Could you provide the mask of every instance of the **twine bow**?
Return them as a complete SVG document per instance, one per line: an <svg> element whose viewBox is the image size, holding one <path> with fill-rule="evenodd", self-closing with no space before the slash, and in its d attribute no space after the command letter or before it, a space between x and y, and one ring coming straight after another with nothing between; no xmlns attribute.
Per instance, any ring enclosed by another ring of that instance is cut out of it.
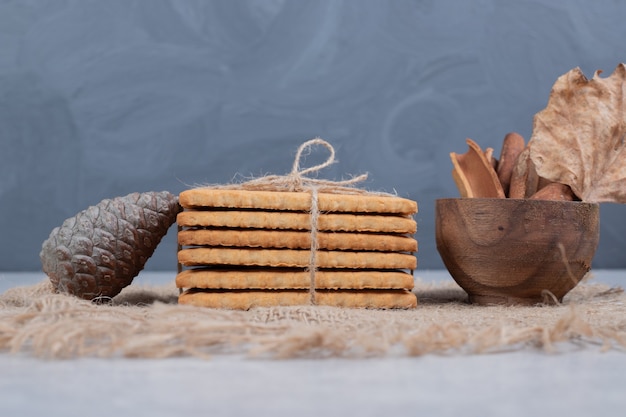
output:
<svg viewBox="0 0 626 417"><path fill-rule="evenodd" d="M298 148L291 171L288 175L268 175L260 178L252 179L240 184L236 184L233 188L243 189L253 191L279 191L306 192L315 189L319 192L327 193L346 194L368 194L367 191L353 187L354 185L367 179L368 175L364 174L346 180L336 181L312 178L305 175L307 174L319 171L335 163L335 150L328 142L320 138L316 138L305 142ZM305 151L317 145L321 145L329 151L329 156L325 162L305 169L300 169L300 161Z"/></svg>

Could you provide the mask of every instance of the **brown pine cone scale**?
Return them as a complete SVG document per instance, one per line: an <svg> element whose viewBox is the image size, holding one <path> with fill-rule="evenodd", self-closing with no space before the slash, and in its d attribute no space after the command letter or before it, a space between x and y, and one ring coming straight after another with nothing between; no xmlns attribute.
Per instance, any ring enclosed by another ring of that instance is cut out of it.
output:
<svg viewBox="0 0 626 417"><path fill-rule="evenodd" d="M43 243L40 257L44 271L58 291L71 294L88 300L115 296L134 279L143 268L161 240L176 220L176 216L181 209L176 196L165 191L161 192L132 193L126 196L103 200L96 205L92 206L65 220L62 225L52 230L48 239Z"/></svg>

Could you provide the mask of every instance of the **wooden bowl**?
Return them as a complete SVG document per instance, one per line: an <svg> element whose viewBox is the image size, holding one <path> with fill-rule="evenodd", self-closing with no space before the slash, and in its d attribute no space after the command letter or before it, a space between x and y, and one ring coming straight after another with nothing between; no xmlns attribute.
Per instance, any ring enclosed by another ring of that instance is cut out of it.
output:
<svg viewBox="0 0 626 417"><path fill-rule="evenodd" d="M454 279L469 295L469 302L479 304L523 304L530 305L557 300L561 302L564 295L574 288L590 269L599 239L599 205L594 203L522 199L476 198L453 198L436 200L436 242L439 253L446 267Z"/></svg>

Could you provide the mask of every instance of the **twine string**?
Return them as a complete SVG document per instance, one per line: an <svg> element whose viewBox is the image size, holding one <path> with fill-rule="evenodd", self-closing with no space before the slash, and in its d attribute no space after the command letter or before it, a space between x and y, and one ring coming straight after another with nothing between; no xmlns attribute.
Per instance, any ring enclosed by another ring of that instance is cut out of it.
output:
<svg viewBox="0 0 626 417"><path fill-rule="evenodd" d="M318 171L328 166L329 166L335 162L335 151L333 147L327 142L319 138L315 138L304 143L299 147L295 157L294 161L290 175L296 175L301 176L308 173ZM324 146L328 150L330 155L325 162L303 170L300 170L300 161L302 157L303 152L307 149L312 147L314 145L320 145Z"/></svg>
<svg viewBox="0 0 626 417"><path fill-rule="evenodd" d="M309 264L307 268L309 275L309 298L311 306L316 304L316 276L317 270L318 232L318 221L319 217L318 198L318 193L316 187L311 187L310 190L311 197L310 220L310 226L311 230L310 241Z"/></svg>
<svg viewBox="0 0 626 417"><path fill-rule="evenodd" d="M316 280L318 245L318 220L320 214L318 204L318 197L319 189L323 189L326 192L341 192L347 187L367 179L367 173L347 180L339 181L322 180L308 177L305 175L319 171L335 163L335 150L329 143L320 138L316 138L305 142L298 149L295 156L291 172L287 175L283 177L275 176L261 178L259 179L263 184L269 180L275 185L279 182L285 181L284 185L289 191L308 192L311 196L311 204L309 212L310 216L310 233L309 264L307 268L309 275L309 300L311 305L316 305ZM317 145L323 146L328 150L329 154L328 158L322 163L305 169L301 169L300 165L304 152Z"/></svg>
<svg viewBox="0 0 626 417"><path fill-rule="evenodd" d="M316 282L318 243L318 221L319 217L318 196L319 188L326 191L339 192L347 186L351 186L367 179L367 173L348 180L338 181L321 180L305 176L307 174L319 171L335 163L335 150L329 143L319 138L315 138L304 143L298 148L291 171L285 178L287 184L287 188L291 191L304 191L309 192L311 196L310 217L310 237L309 264L307 268L309 275L309 296L310 304L316 305ZM305 169L300 169L300 163L304 152L317 145L321 145L328 150L329 154L328 158L322 163ZM272 178L273 181L279 178Z"/></svg>
<svg viewBox="0 0 626 417"><path fill-rule="evenodd" d="M242 183L230 184L216 187L218 188L235 189L240 189L252 191L276 191L309 192L313 186L321 193L346 194L373 194L363 189L354 188L355 185L366 180L368 175L364 174L344 180L337 181L313 178L306 175L308 174L319 171L335 163L335 150L329 143L319 137L305 142L298 148L291 171L286 175L267 175L262 177L251 179ZM300 162L305 151L317 145L325 147L329 152L329 156L323 163L304 169L300 169Z"/></svg>
<svg viewBox="0 0 626 417"><path fill-rule="evenodd" d="M251 179L242 183L212 186L212 188L231 189L238 189L250 191L274 191L297 192L307 192L311 195L310 216L310 237L311 243L308 270L310 280L309 291L311 304L315 305L315 296L316 292L315 277L317 269L318 241L318 222L320 213L318 205L318 193L362 195L370 194L391 196L391 194L379 192L373 192L362 189L356 188L355 185L366 180L368 175L364 174L345 180L337 181L312 178L306 175L321 170L335 163L335 150L328 142L320 138L315 138L302 143L296 153L291 171L286 175L268 175L258 178ZM307 168L301 169L300 165L304 152L315 146L322 146L328 150L329 156L323 163Z"/></svg>

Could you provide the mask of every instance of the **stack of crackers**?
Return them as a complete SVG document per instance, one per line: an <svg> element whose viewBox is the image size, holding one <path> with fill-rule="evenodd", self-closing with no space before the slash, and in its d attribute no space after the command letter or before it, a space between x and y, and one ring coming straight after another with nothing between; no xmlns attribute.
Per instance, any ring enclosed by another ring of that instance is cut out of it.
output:
<svg viewBox="0 0 626 417"><path fill-rule="evenodd" d="M215 308L248 309L257 306L286 306L315 304L333 306L371 308L414 308L418 302L411 290L414 284L412 272L416 267L417 241L413 238L417 225L412 216L417 210L417 202L393 196L365 194L355 195L318 193L314 223L311 214L312 198L309 192L254 191L210 188L197 188L182 192L178 198L183 209L178 215L179 272L176 278L177 287L181 289L179 303Z"/></svg>

